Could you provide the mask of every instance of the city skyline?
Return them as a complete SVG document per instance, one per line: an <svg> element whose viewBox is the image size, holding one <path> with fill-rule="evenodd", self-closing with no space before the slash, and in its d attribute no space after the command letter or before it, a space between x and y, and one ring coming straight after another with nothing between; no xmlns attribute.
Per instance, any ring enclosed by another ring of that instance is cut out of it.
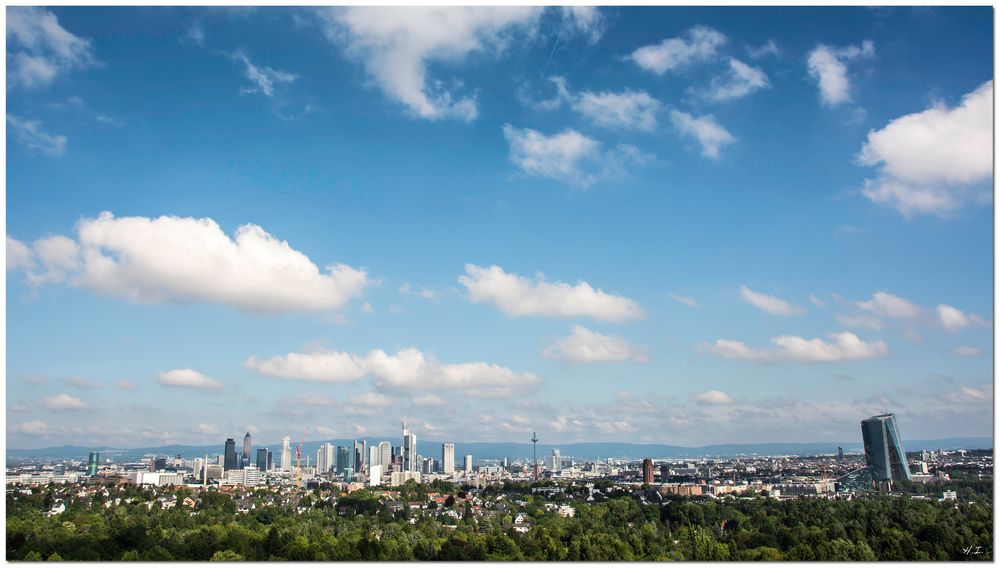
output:
<svg viewBox="0 0 1000 568"><path fill-rule="evenodd" d="M313 439L398 439L400 415L419 440L528 443L537 430L547 444L626 441L691 446L724 443L859 441L858 421L890 409L908 440L993 435L992 11L988 8L641 8L412 9L399 19L377 9L42 8L8 7L7 447L201 445L246 435L265 442L281 466L306 428ZM916 142L915 131L933 132L932 141Z"/></svg>

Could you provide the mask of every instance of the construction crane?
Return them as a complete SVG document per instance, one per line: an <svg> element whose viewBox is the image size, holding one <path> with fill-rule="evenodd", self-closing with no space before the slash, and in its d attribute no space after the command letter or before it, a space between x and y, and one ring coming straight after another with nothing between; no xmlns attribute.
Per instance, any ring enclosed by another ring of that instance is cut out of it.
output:
<svg viewBox="0 0 1000 568"><path fill-rule="evenodd" d="M301 450L307 436L308 432L308 428L307 426L301 440L297 446L295 450L296 454L296 486L301 486Z"/></svg>

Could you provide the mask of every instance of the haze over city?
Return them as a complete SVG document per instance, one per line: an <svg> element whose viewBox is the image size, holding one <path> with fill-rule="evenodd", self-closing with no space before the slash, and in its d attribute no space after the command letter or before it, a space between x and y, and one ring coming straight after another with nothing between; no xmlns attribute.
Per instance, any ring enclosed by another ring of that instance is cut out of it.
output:
<svg viewBox="0 0 1000 568"><path fill-rule="evenodd" d="M860 441L860 420L891 410L907 440L993 435L992 12L989 8L633 9L615 8L277 9L7 8L7 447L217 445L248 432L267 445L310 429L310 439L389 439L396 443L403 415L421 442L528 442L534 430L545 443L626 442L695 446L725 443Z"/></svg>

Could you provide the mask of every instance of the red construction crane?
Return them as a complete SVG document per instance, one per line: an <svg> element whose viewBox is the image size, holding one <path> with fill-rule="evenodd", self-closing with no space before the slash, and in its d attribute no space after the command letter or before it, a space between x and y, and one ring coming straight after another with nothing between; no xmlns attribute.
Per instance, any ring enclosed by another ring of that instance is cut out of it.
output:
<svg viewBox="0 0 1000 568"><path fill-rule="evenodd" d="M301 450L307 436L308 432L308 428L307 426L301 440L297 446L295 450L296 454L296 485L299 486L301 485Z"/></svg>

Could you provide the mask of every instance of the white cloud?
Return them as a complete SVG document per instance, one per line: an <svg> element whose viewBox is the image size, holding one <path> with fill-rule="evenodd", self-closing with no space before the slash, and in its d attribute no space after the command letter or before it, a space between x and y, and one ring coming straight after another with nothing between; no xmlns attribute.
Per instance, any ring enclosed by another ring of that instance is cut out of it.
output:
<svg viewBox="0 0 1000 568"><path fill-rule="evenodd" d="M727 42L726 37L716 30L702 26L697 26L688 30L685 37L668 38L657 44L642 47L634 51L629 57L639 66L658 75L697 62L715 59L718 50Z"/></svg>
<svg viewBox="0 0 1000 568"><path fill-rule="evenodd" d="M915 304L903 298L888 293L883 291L877 291L873 296L871 300L861 302L857 302L857 306L878 316L891 319L913 319L918 317L922 310Z"/></svg>
<svg viewBox="0 0 1000 568"><path fill-rule="evenodd" d="M528 92L529 88L529 83L524 83L515 91L515 95L518 100L525 105L536 110L549 111L555 110L561 107L564 103L573 101L575 97L570 93L566 79L561 76L550 76L545 79L554 85L556 89L555 93L551 98L539 100L534 99Z"/></svg>
<svg viewBox="0 0 1000 568"><path fill-rule="evenodd" d="M549 283L541 276L534 280L512 273L507 273L499 266L482 267L472 264L466 264L465 269L466 274L459 277L458 281L467 288L472 303L492 303L511 316L588 317L596 320L612 322L623 322L644 317L643 311L635 301L625 297L604 292L583 281L578 282L575 286L561 282Z"/></svg>
<svg viewBox="0 0 1000 568"><path fill-rule="evenodd" d="M213 424L204 423L200 423L196 425L195 429L198 433L211 435L218 434L220 431L219 427Z"/></svg>
<svg viewBox="0 0 1000 568"><path fill-rule="evenodd" d="M880 330L885 326L879 318L865 314L849 315L837 314L835 317L836 321L843 326L855 328L865 328L875 330Z"/></svg>
<svg viewBox="0 0 1000 568"><path fill-rule="evenodd" d="M605 150L599 142L571 129L549 136L530 128L519 129L507 124L502 129L509 146L509 160L527 175L546 177L585 189L600 181L618 179L626 176L630 167L643 165L653 158L643 153L633 146L622 144L611 150Z"/></svg>
<svg viewBox="0 0 1000 568"><path fill-rule="evenodd" d="M188 368L189 369L176 369L164 372L157 373L156 379L162 386L213 390L222 388L223 384L219 381Z"/></svg>
<svg viewBox="0 0 1000 568"><path fill-rule="evenodd" d="M724 392L719 390L710 390L705 392L699 393L694 396L694 400L699 404L708 405L729 405L735 402L731 397Z"/></svg>
<svg viewBox="0 0 1000 568"><path fill-rule="evenodd" d="M954 354L959 356L966 357L970 357L979 356L983 354L982 350L978 348L970 346L957 346L953 351Z"/></svg>
<svg viewBox="0 0 1000 568"><path fill-rule="evenodd" d="M42 399L41 407L51 410L89 410L94 408L93 405L73 396L63 393L53 397Z"/></svg>
<svg viewBox="0 0 1000 568"><path fill-rule="evenodd" d="M936 308L937 315L941 325L949 331L957 331L973 325L978 326L989 325L980 316L973 314L968 314L954 307L944 304L939 304Z"/></svg>
<svg viewBox="0 0 1000 568"><path fill-rule="evenodd" d="M751 58L755 59L759 59L766 56L770 56L779 57L783 53L781 49L774 40L768 40L767 42L758 47L748 46L746 47L747 51Z"/></svg>
<svg viewBox="0 0 1000 568"><path fill-rule="evenodd" d="M447 404L445 400L436 395L420 395L412 398L412 405L420 407L435 407L444 406Z"/></svg>
<svg viewBox="0 0 1000 568"><path fill-rule="evenodd" d="M718 158L721 147L734 143L737 139L721 125L717 121L712 115L707 115L698 117L676 110L670 112L672 122L676 130L683 135L696 139L701 146L703 156L714 159Z"/></svg>
<svg viewBox="0 0 1000 568"><path fill-rule="evenodd" d="M695 308L699 307L697 300L691 297L683 296L671 293L667 293L667 297L673 300L688 306L688 307Z"/></svg>
<svg viewBox="0 0 1000 568"><path fill-rule="evenodd" d="M44 272L38 272L31 270L24 271L29 285L37 286L49 283L59 283L65 281L70 274L78 270L80 265L79 255L80 249L76 242L66 237L60 236L52 236L37 240L32 246L32 254L44 268Z"/></svg>
<svg viewBox="0 0 1000 568"><path fill-rule="evenodd" d="M122 379L115 384L121 389L126 390L134 390L137 386L131 381Z"/></svg>
<svg viewBox="0 0 1000 568"><path fill-rule="evenodd" d="M111 296L143 304L203 302L216 302L254 313L274 313L296 311L326 311L338 309L372 283L366 272L343 264L329 265L325 274L306 256L255 225L240 226L232 239L213 220L162 216L158 218L134 217L117 218L105 211L97 219L82 219L77 226L82 261L79 271L71 277L70 284ZM67 273L52 273L52 267L70 269L68 239L53 236L42 243L61 239L62 246L44 250L36 243L35 252L50 269L41 278L50 281Z"/></svg>
<svg viewBox="0 0 1000 568"><path fill-rule="evenodd" d="M6 118L9 126L9 133L30 152L44 154L51 157L58 157L64 154L68 141L67 136L50 134L44 130L41 122L37 120L27 119L8 114Z"/></svg>
<svg viewBox="0 0 1000 568"><path fill-rule="evenodd" d="M33 420L13 425L11 428L14 432L29 434L45 434L50 432L51 428L44 422L37 420Z"/></svg>
<svg viewBox="0 0 1000 568"><path fill-rule="evenodd" d="M66 30L60 25L56 16L49 10L37 7L11 7L6 10L8 54L7 62L8 85L27 88L41 87L52 83L59 74L97 64L90 41L76 36Z"/></svg>
<svg viewBox="0 0 1000 568"><path fill-rule="evenodd" d="M725 359L737 359L755 362L795 361L800 362L830 362L865 359L886 356L889 352L888 346L882 341L867 343L854 334L847 332L829 334L829 341L817 338L813 339L806 339L796 336L782 336L771 338L771 343L777 347L770 349L755 349L747 347L742 341L719 340L705 348L710 352Z"/></svg>
<svg viewBox="0 0 1000 568"><path fill-rule="evenodd" d="M607 92L594 92L586 91L581 93L572 104L572 108L598 126L630 130L653 131L657 125L656 115L660 108L660 102L643 91L632 91L627 89L621 93Z"/></svg>
<svg viewBox="0 0 1000 568"><path fill-rule="evenodd" d="M530 32L542 14L542 9L533 7L336 7L321 10L324 32L329 40L343 46L349 55L363 61L367 72L381 90L422 118L428 119L457 118L469 122L479 115L475 96L463 96L440 80L428 80L428 66L432 64L460 64L473 52L501 53L519 30ZM582 12L579 18L572 12L578 22L590 21Z"/></svg>
<svg viewBox="0 0 1000 568"><path fill-rule="evenodd" d="M99 114L95 116L95 121L102 124L115 128L120 128L125 126L125 121L108 115L103 114Z"/></svg>
<svg viewBox="0 0 1000 568"><path fill-rule="evenodd" d="M825 307L825 303L824 301L813 294L810 294L809 297L810 302L814 304L816 306L821 308Z"/></svg>
<svg viewBox="0 0 1000 568"><path fill-rule="evenodd" d="M242 88L240 92L249 94L260 93L269 98L274 97L276 85L291 83L298 79L297 74L276 70L266 66L256 66L243 51L239 50L231 54L232 59L243 64L246 77L254 86Z"/></svg>
<svg viewBox="0 0 1000 568"><path fill-rule="evenodd" d="M30 248L22 242L14 239L8 235L6 237L6 266L7 270L24 269L29 269L34 266L34 262Z"/></svg>
<svg viewBox="0 0 1000 568"><path fill-rule="evenodd" d="M415 348L405 348L392 355L376 348L363 356L341 352L292 353L263 361L253 356L247 362L248 367L269 376L288 379L333 382L349 382L369 375L379 390L392 393L425 390L462 391L466 396L484 398L501 397L534 390L542 380L532 373L518 373L496 364L481 362L441 364L434 357ZM369 396L366 401L370 403L376 400Z"/></svg>
<svg viewBox="0 0 1000 568"><path fill-rule="evenodd" d="M963 97L961 104L951 108L940 102L921 112L902 116L889 122L883 129L870 131L858 157L860 164L879 168L877 178L865 180L864 195L873 202L894 207L905 216L922 213L945 216L969 202L985 203L991 199L993 168L993 82L989 81Z"/></svg>
<svg viewBox="0 0 1000 568"><path fill-rule="evenodd" d="M740 291L741 298L746 302L769 314L789 317L804 313L804 309L798 306L794 306L788 302L780 298L754 291L745 286L741 286Z"/></svg>
<svg viewBox="0 0 1000 568"><path fill-rule="evenodd" d="M646 362L648 358L644 350L634 347L623 337L603 335L579 325L575 325L570 336L561 339L546 348L542 353L542 357L577 364L600 362L629 361Z"/></svg>
<svg viewBox="0 0 1000 568"><path fill-rule="evenodd" d="M397 291L402 295L413 296L436 302L440 299L437 291L424 287L419 288L412 286L409 282L405 282Z"/></svg>
<svg viewBox="0 0 1000 568"><path fill-rule="evenodd" d="M769 88L770 84L767 76L762 69L744 63L734 58L730 58L729 63L730 68L725 75L713 78L706 96L710 101L721 102L741 98L761 89Z"/></svg>
<svg viewBox="0 0 1000 568"><path fill-rule="evenodd" d="M334 351L318 351L308 353L295 353L263 359L251 357L246 361L245 366L263 375L277 378L321 382L338 383L354 382L367 374L364 359L352 354Z"/></svg>
<svg viewBox="0 0 1000 568"><path fill-rule="evenodd" d="M851 100L851 87L847 67L845 63L862 58L866 59L874 56L874 44L866 39L861 46L851 45L841 48L836 48L824 45L820 45L811 51L808 57L807 63L810 75L816 80L820 91L821 100L825 105L834 106L842 104Z"/></svg>
<svg viewBox="0 0 1000 568"><path fill-rule="evenodd" d="M82 390L92 390L101 388L102 384L77 376L72 376L65 379L65 382L73 386Z"/></svg>
<svg viewBox="0 0 1000 568"><path fill-rule="evenodd" d="M562 14L563 26L587 38L590 43L596 43L601 37L604 31L604 19L597 7L591 6L578 6L562 6Z"/></svg>

